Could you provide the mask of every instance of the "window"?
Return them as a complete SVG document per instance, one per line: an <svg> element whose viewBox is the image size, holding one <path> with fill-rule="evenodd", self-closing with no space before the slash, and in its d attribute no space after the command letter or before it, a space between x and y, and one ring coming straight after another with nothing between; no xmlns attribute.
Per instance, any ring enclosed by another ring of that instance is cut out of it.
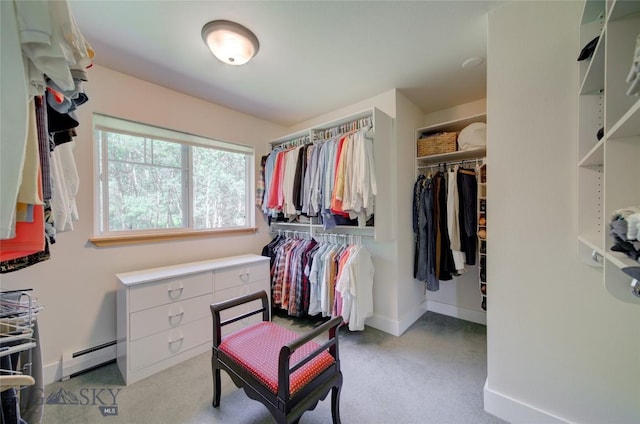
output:
<svg viewBox="0 0 640 424"><path fill-rule="evenodd" d="M102 115L94 114L94 129L96 160L96 236L106 236L190 232L250 228L254 226L254 208L253 183L254 148L206 138Z"/></svg>

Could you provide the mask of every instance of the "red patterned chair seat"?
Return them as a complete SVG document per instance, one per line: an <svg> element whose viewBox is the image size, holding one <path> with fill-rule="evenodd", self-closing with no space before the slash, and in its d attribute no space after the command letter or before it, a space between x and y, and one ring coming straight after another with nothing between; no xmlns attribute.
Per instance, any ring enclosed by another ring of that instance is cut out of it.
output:
<svg viewBox="0 0 640 424"><path fill-rule="evenodd" d="M234 332L223 340L218 349L224 352L245 368L276 395L278 391L278 360L281 347L296 340L301 335L273 323L264 321ZM292 397L323 371L335 363L334 358L326 351L322 351L320 354L291 374L289 387ZM291 356L290 365L295 365L319 347L317 343L310 341L295 351Z"/></svg>
<svg viewBox="0 0 640 424"><path fill-rule="evenodd" d="M213 407L219 407L221 395L221 369L226 372L237 387L241 387L250 398L261 402L268 408L278 424L297 423L303 413L312 409L331 392L331 411L333 424L340 424L339 409L339 400L343 377L340 368L337 329L342 322L340 317L333 318L305 334L301 335L271 322L267 293L263 291L211 305L213 321L212 369L213 375ZM222 327L257 314L262 314L262 321L231 333L222 340ZM222 321L221 311L233 312L235 307L237 315ZM258 301L261 306L246 313L238 312L254 306ZM328 332L327 342L318 341L318 337Z"/></svg>

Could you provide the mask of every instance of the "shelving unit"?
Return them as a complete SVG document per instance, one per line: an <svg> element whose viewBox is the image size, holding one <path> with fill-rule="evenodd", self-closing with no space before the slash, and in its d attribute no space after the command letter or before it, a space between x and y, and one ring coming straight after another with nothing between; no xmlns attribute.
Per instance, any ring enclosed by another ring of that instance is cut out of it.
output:
<svg viewBox="0 0 640 424"><path fill-rule="evenodd" d="M450 293L430 293L431 301L428 308L433 311L467 319L476 322L486 323L486 319L482 319L477 316L468 316L468 311L473 310L483 317L487 307L487 283L486 278L487 242L486 237L488 226L488 221L483 225L478 224L478 232L484 229L485 239L478 238L478 272L477 276L478 284L477 292L468 291L470 286L468 280L455 288L451 288ZM424 169L440 164L471 163L475 162L478 168L485 171L483 181L482 172L478 173L478 194L477 211L478 217L483 216L487 219L486 209L487 201L486 160L486 147L473 150L460 151L426 156L417 156L415 164L416 178ZM486 122L486 113L469 116L454 120L440 123L417 129L415 137L416 141L427 135L443 132L459 132L470 124L476 122ZM471 278L476 272L467 272L453 280ZM445 306L442 305L454 299L457 304ZM480 265L484 257L484 274ZM485 209L481 211L481 202L485 204ZM448 291L442 284L440 291ZM480 293L479 301L475 293Z"/></svg>
<svg viewBox="0 0 640 424"><path fill-rule="evenodd" d="M602 269L604 284L609 293L621 301L640 304L640 300L631 294L630 279L620 268L640 265L626 255L610 250L613 244L609 235L609 224L612 213L621 208L640 205L640 97L626 95L628 85L625 81L631 66L637 37L640 33L640 1L587 0L584 7L580 30L580 49L598 35L598 43L590 59L579 62L580 85L577 171L578 175L578 256L584 263ZM598 140L597 133L601 128L602 136Z"/></svg>
<svg viewBox="0 0 640 424"><path fill-rule="evenodd" d="M486 155L486 148L477 149L424 156L417 156L415 165L416 173L416 177L422 167L435 164L478 159L483 159ZM421 128L416 130L416 140L426 135L441 132L459 132L470 124L476 122L486 122L486 114L478 114L454 120L436 124Z"/></svg>
<svg viewBox="0 0 640 424"><path fill-rule="evenodd" d="M487 294L488 290L487 279L487 263L488 259L487 254L488 226L487 203L487 166L484 162L480 167L480 171L478 177L478 229L479 282L479 289L482 296L481 304L481 308L486 311L487 309Z"/></svg>
<svg viewBox="0 0 640 424"><path fill-rule="evenodd" d="M358 222L358 226L339 226L327 231L323 230L322 224L317 223L317 218L312 218L309 223L271 221L272 230L304 231L313 234L317 232L327 232L339 234L350 234L368 237L372 237L377 241L389 241L395 238L391 215L391 210L388 206L391 196L391 184L390 166L384 161L391 157L392 118L388 115L376 108L372 108L354 114L285 136L271 142L271 146L286 144L290 140L306 137L311 142L324 138L320 135L326 131L361 119L370 118L373 126L373 143L377 192L375 201L374 226L367 226L365 222Z"/></svg>
<svg viewBox="0 0 640 424"><path fill-rule="evenodd" d="M37 300L32 294L27 291L16 290L18 291L0 291L0 357L12 356L11 361L2 361L6 365L17 366L17 368L0 370L0 392L13 389L18 389L35 384L33 356L32 350L38 347L39 339L36 339L36 322L38 314L42 307L38 305ZM5 401L3 397L3 407Z"/></svg>

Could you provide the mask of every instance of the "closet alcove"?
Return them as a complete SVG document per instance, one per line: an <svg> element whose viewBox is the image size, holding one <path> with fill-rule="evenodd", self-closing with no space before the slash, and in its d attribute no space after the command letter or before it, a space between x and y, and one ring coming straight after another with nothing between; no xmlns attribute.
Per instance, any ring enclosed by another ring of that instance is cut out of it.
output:
<svg viewBox="0 0 640 424"><path fill-rule="evenodd" d="M454 166L471 168L475 171L477 183L477 195L474 213L476 214L476 233L484 229L484 238L477 237L476 253L474 265L465 265L465 272L447 281L440 281L438 291L425 290L427 302L427 310L481 324L486 324L486 313L490 282L486 281L486 269L488 260L487 249L489 241L487 235L490 225L487 214L486 208L488 204L487 191L486 171L487 165L486 146L474 149L464 150L457 150L446 153L440 153L415 157L415 178L422 174L433 172L451 170ZM475 113L419 128L415 130L416 150L418 153L418 143L421 138L434 134L452 132L458 133L471 124L478 122L487 123L486 113ZM487 221L482 225L477 224L482 216ZM481 169L484 169L484 180L481 179Z"/></svg>

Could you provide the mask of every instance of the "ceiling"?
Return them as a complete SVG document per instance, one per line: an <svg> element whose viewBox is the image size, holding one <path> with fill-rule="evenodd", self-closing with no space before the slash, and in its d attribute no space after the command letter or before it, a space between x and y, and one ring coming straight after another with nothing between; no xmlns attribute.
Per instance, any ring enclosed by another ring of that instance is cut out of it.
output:
<svg viewBox="0 0 640 424"><path fill-rule="evenodd" d="M98 1L70 0L69 4L82 32L96 52L94 63L281 125L289 126L390 90L396 87L426 113L440 110L486 97L486 64L464 69L461 63L472 57L486 58L487 28L487 12L501 5L504 1L169 1ZM218 61L208 50L201 39L201 28L209 21L219 19L232 20L250 28L260 40L260 50L254 59L244 66L230 66Z"/></svg>

